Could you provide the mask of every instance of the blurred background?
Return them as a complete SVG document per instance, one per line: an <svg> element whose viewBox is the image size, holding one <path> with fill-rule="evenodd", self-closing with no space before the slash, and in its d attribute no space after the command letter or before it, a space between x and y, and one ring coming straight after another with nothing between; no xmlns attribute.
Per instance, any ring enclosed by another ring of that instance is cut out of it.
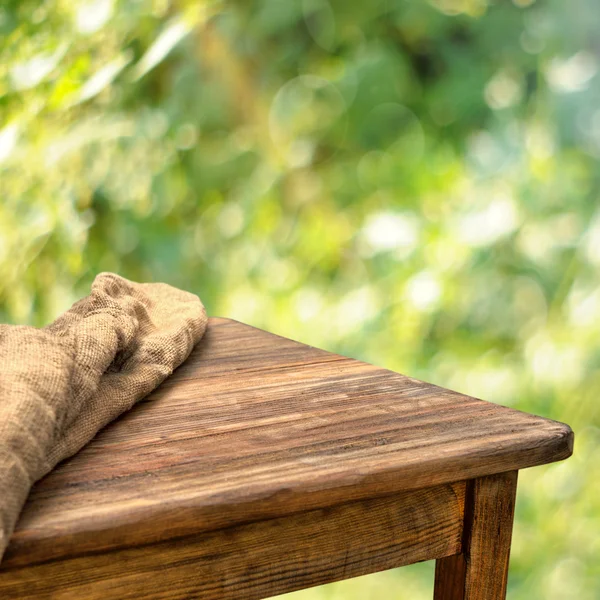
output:
<svg viewBox="0 0 600 600"><path fill-rule="evenodd" d="M576 434L575 455L566 462L521 472L509 585L510 599L593 600L600 597L600 181L600 6L596 0L263 0L201 3L182 0L58 0L52 1L4 0L0 12L0 322L45 325L87 292L94 275L106 269L138 281L165 281L199 294L211 315L228 316L304 342L372 362L468 394L570 423ZM288 595L291 600L430 599L434 564L426 563Z"/></svg>

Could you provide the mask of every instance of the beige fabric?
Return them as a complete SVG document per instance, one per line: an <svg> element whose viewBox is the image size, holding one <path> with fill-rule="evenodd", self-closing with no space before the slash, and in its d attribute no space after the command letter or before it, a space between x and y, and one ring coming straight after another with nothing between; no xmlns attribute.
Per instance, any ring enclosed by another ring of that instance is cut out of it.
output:
<svg viewBox="0 0 600 600"><path fill-rule="evenodd" d="M204 307L197 296L162 283L138 284L111 273L101 273L93 282L91 294L79 301L53 323L42 329L26 326L0 325L0 560L32 484L48 472L60 461L76 453L104 426L158 386L186 358L205 331L207 320Z"/></svg>

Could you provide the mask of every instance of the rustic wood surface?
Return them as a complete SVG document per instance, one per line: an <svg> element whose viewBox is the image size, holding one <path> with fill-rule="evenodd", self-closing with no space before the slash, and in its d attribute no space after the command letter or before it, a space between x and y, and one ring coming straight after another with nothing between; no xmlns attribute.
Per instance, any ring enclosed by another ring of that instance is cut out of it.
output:
<svg viewBox="0 0 600 600"><path fill-rule="evenodd" d="M122 600L126 599L171 600L198 598L205 600L253 600L419 561L447 556L460 551L463 522L465 483L444 485L424 490L413 490L386 497L357 501L335 506L144 546L130 547L106 553L85 555L7 571L0 578L0 597L4 600L51 598L55 600Z"/></svg>
<svg viewBox="0 0 600 600"><path fill-rule="evenodd" d="M35 485L4 559L0 571L47 561L147 545L260 520L277 518L309 510L523 468L566 458L572 452L572 432L566 425L471 398L387 370L300 344L227 319L211 319L206 335L185 364L153 394L100 433L88 446Z"/></svg>
<svg viewBox="0 0 600 600"><path fill-rule="evenodd" d="M485 477L468 482L465 507L465 520L462 550L460 554L438 560L436 566L434 600L504 600L506 592L517 480L517 471Z"/></svg>

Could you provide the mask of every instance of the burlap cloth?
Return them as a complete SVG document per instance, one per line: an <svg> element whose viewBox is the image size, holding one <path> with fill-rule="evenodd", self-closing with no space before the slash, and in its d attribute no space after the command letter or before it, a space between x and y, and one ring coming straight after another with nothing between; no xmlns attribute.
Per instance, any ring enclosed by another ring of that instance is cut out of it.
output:
<svg viewBox="0 0 600 600"><path fill-rule="evenodd" d="M46 474L59 462L77 452L102 428L154 389L184 361L205 331L207 320L204 307L197 296L162 283L138 284L111 273L101 273L93 282L91 294L79 301L53 323L41 329L27 326L0 325L0 561L33 482Z"/></svg>

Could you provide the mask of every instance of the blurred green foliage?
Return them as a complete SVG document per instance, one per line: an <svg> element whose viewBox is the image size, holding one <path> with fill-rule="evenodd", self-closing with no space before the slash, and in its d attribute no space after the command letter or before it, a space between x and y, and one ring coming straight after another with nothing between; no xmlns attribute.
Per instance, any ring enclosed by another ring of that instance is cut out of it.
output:
<svg viewBox="0 0 600 600"><path fill-rule="evenodd" d="M512 599L591 600L600 597L600 411L600 211L600 147L599 6L597 0L355 0L265 0L201 3L178 0L126 0L51 1L7 0L0 10L0 320L43 325L87 292L95 273L109 269L136 280L162 280L200 294L211 314L229 316L301 341L354 356L457 390L571 423L576 432L576 452L569 461L521 473L509 592ZM433 577L430 563L297 593L297 599L430 598Z"/></svg>

